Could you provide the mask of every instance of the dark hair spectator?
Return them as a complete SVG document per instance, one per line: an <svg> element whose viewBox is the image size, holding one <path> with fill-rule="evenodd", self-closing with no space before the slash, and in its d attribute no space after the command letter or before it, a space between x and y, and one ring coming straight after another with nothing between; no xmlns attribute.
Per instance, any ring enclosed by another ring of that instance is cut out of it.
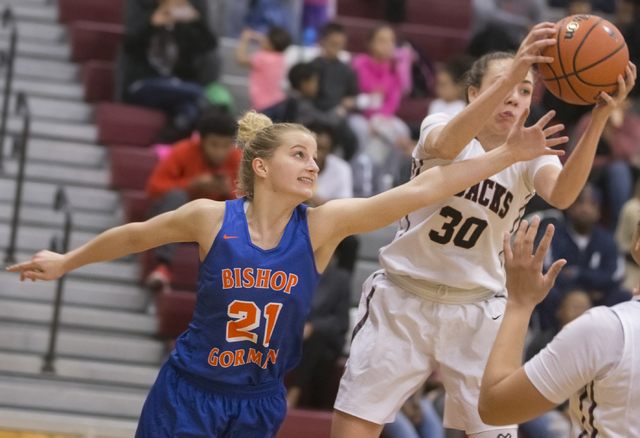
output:
<svg viewBox="0 0 640 438"><path fill-rule="evenodd" d="M279 27L273 27L269 29L267 34L267 38L272 47L274 51L279 52L284 52L288 48L291 43L291 37L287 31L283 28Z"/></svg>
<svg viewBox="0 0 640 438"><path fill-rule="evenodd" d="M292 88L295 90L300 91L303 84L313 78L318 76L318 72L312 64L308 63L298 63L291 68L288 74L288 79Z"/></svg>
<svg viewBox="0 0 640 438"><path fill-rule="evenodd" d="M238 131L238 123L236 119L229 114L212 111L205 112L198 122L196 129L200 135L201 139L210 134L214 134L225 137L235 137Z"/></svg>
<svg viewBox="0 0 640 438"><path fill-rule="evenodd" d="M342 24L335 22L329 22L322 28L319 35L319 39L323 39L328 37L334 34L346 34L346 30Z"/></svg>

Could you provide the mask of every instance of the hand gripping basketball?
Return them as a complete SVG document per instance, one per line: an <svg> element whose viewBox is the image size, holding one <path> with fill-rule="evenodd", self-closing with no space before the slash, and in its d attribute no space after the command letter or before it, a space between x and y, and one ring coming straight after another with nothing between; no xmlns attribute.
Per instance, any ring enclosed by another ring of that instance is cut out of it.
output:
<svg viewBox="0 0 640 438"><path fill-rule="evenodd" d="M543 50L556 44L556 39L552 37L556 34L556 27L554 23L546 22L536 24L522 42L517 52L512 65L511 76L517 84L521 82L527 75L533 64L538 63L550 63L554 61L553 57L546 55L542 55Z"/></svg>

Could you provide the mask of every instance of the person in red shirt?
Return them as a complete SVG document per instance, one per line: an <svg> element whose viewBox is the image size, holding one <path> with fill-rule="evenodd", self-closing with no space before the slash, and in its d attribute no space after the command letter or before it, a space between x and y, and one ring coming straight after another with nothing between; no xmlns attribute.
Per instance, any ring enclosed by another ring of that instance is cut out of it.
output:
<svg viewBox="0 0 640 438"><path fill-rule="evenodd" d="M198 123L196 135L175 144L167 157L160 162L149 179L146 189L147 195L155 201L150 211L150 217L174 210L195 199L206 198L218 201L230 200L236 198L236 181L243 152L234 146L238 127L237 121L230 115L215 112L204 114ZM175 253L176 244L169 244L156 248L157 267L147 279L147 285L154 289L168 286L171 280L171 274L168 267Z"/></svg>

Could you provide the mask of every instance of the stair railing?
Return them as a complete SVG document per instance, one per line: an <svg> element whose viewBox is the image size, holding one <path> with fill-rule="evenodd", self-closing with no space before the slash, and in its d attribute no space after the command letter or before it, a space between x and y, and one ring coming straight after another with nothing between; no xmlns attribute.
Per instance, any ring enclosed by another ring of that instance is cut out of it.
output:
<svg viewBox="0 0 640 438"><path fill-rule="evenodd" d="M7 129L7 123L10 97L12 93L14 65L18 35L16 20L11 7L7 6L2 13L0 23L2 28L10 28L10 37L8 50L0 52L0 64L4 65L6 69L3 96L2 112L0 115L0 171L3 167L4 153L4 146Z"/></svg>

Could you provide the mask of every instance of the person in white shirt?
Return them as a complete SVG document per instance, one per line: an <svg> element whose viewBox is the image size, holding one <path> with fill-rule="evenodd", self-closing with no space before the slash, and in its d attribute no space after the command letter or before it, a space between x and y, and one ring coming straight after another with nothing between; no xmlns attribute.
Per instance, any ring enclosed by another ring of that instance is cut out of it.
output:
<svg viewBox="0 0 640 438"><path fill-rule="evenodd" d="M623 438L640 436L640 416L637 411L640 404L640 301L634 300L611 307L595 307L570 323L539 353L522 367L521 362L524 340L532 310L548 293L565 262L561 260L555 262L546 275L542 274L543 261L550 244L554 226L549 226L537 250L533 254L533 242L539 223L536 216L528 230L525 220L516 236L512 251L510 247L509 234L505 235L504 244L508 297L502 324L487 363L482 381L478 408L480 417L488 424L502 425L526 421L548 411L569 398L569 409L572 422L572 437L594 437ZM639 222L632 241L631 251L635 262L640 263Z"/></svg>
<svg viewBox="0 0 640 438"><path fill-rule="evenodd" d="M391 421L404 401L420 387L436 366L439 370L446 391L444 427L465 431L470 438L497 438L517 435L517 425L497 427L484 423L478 415L477 403L484 367L500 325L506 302L502 249L502 234L517 229L527 202L536 193L556 208L564 209L573 203L587 179L600 136L613 109L619 106L635 83L635 66L629 63L625 79L618 77L618 90L614 97L604 94L592 111L591 123L563 168L557 157L543 157L513 166L447 199L404 216L393 242L381 250L380 262L383 269L373 274L364 284L348 362L334 407L333 438L378 437L384 423ZM541 49L555 44L555 24L541 23L533 28L515 55L497 52L481 57L469 71L467 93L469 104L457 115L434 114L423 120L419 141L413 153L413 177L429 169L480 156L515 138L511 134L528 116L534 79L531 67L534 63L551 62L553 58L541 56ZM551 126L544 131L546 137L561 130L562 126ZM553 111L539 119L546 124L554 115ZM569 139L560 136L557 145Z"/></svg>
<svg viewBox="0 0 640 438"><path fill-rule="evenodd" d="M319 168L318 176L314 190L314 197L308 202L315 207L323 204L330 200L337 199L353 198L353 179L351 166L343 159L332 153L336 142L336 135L334 129L325 123L319 121L315 121L308 124L307 128L316 135L316 140L318 147L317 151L318 155L316 161Z"/></svg>
<svg viewBox="0 0 640 438"><path fill-rule="evenodd" d="M464 100L465 91L464 76L467 71L471 68L473 58L466 56L455 58L446 64L444 68L437 73L435 91L436 98L429 104L428 115L439 113L443 113L455 116L465 108L466 104Z"/></svg>

